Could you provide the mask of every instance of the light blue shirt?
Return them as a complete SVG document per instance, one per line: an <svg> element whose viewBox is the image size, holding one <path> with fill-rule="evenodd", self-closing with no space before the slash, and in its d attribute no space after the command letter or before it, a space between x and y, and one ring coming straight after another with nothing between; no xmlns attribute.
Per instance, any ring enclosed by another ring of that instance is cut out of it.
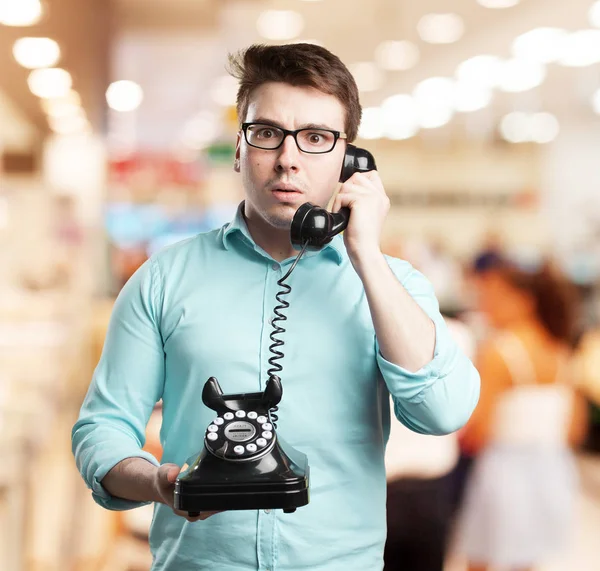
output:
<svg viewBox="0 0 600 571"><path fill-rule="evenodd" d="M279 406L278 432L291 445L307 455L310 467L310 503L290 515L278 510L228 511L191 524L163 504L156 504L150 534L155 570L268 571L369 571L382 569L386 527L386 483L384 455L390 424L389 394L393 397L397 419L419 433L442 434L457 430L467 421L479 398L479 375L474 367L449 336L430 283L407 262L390 257L385 258L398 279L436 324L436 342L433 360L417 372L409 372L381 356L363 286L350 261L340 234L319 252L306 252L287 281L292 288L286 313L282 366L283 398ZM72 434L73 451L80 471L98 504L112 510L132 509L142 504L111 497L100 483L111 468L127 457L142 457L157 465L155 457L143 451L145 428L156 402L163 400L163 421L160 435L164 462L182 465L201 450L206 428L216 414L202 404L201 393L207 378L216 376L225 394L262 391L268 378L273 312L281 278L295 258L278 263L252 240L242 215L243 201L232 223L171 246L153 255L124 286L115 304L102 355Z"/></svg>

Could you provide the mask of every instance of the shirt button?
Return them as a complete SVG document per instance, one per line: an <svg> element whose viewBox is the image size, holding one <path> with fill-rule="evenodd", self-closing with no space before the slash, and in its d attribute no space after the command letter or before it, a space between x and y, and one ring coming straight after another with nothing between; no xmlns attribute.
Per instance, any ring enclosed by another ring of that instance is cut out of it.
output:
<svg viewBox="0 0 600 571"><path fill-rule="evenodd" d="M271 266L273 270L278 270L279 268L279 264L275 263L273 263L272 266Z"/></svg>
<svg viewBox="0 0 600 571"><path fill-rule="evenodd" d="M270 514L271 510L272 509L265 509L264 512L266 514Z"/></svg>

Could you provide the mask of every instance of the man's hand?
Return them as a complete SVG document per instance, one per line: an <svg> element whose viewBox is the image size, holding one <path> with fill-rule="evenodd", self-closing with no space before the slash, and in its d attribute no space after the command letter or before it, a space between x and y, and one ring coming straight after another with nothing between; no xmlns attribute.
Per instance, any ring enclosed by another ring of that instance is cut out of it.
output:
<svg viewBox="0 0 600 571"><path fill-rule="evenodd" d="M195 517L190 517L186 511L175 510L173 501L174 495L175 482L179 474L185 467L181 468L175 464L163 464L156 471L154 484L159 501L172 508L175 514L182 517L191 522L195 522L199 520L204 520L213 515L221 512L217 511L211 511L201 512L199 516Z"/></svg>
<svg viewBox="0 0 600 571"><path fill-rule="evenodd" d="M351 260L356 267L363 257L369 258L380 252L380 242L383 225L390 208L390 200L386 193L379 175L376 170L364 173L355 173L341 186L340 190L333 203L332 211L337 212L343 207L348 207L351 211L349 223L344 233L344 241Z"/></svg>

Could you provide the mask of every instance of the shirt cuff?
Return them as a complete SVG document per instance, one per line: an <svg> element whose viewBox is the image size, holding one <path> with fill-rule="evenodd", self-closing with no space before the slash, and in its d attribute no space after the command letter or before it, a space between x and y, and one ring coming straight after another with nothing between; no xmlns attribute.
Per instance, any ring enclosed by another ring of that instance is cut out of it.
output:
<svg viewBox="0 0 600 571"><path fill-rule="evenodd" d="M426 391L439 379L443 376L446 363L450 361L452 344L449 339L445 324L433 320L435 328L435 344L433 358L417 371L413 372L385 359L381 353L377 337L375 343L377 363L391 395L406 402L413 404L419 404L425 399Z"/></svg>

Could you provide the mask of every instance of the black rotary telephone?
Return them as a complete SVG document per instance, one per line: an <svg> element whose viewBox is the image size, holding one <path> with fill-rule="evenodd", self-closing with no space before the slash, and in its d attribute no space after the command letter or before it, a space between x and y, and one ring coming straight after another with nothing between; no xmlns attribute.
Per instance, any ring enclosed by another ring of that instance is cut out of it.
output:
<svg viewBox="0 0 600 571"><path fill-rule="evenodd" d="M202 396L203 403L218 414L206 429L203 449L189 467L179 475L175 483L174 504L175 509L188 512L191 517L196 516L202 511L269 509L281 509L288 514L309 503L309 468L307 456L287 444L276 431L277 411L283 392L281 380L277 373L281 373L282 367L277 361L285 355L278 349L284 342L275 336L286 332L277 322L288 319L280 311L290 306L282 297L291 292L291 287L285 282L306 250L319 250L347 227L351 210L343 208L336 214L309 203L301 205L294 216L291 227L291 243L300 252L284 277L277 282L283 289L275 296L279 303L274 310L276 317L271 321L274 329L270 336L273 342L269 348L274 355L267 361L273 366L267 371L268 379L263 392L235 394L224 394L216 378L210 377L204 385ZM356 172L365 172L376 169L374 157L368 151L348 144L340 176L340 182L345 182Z"/></svg>

